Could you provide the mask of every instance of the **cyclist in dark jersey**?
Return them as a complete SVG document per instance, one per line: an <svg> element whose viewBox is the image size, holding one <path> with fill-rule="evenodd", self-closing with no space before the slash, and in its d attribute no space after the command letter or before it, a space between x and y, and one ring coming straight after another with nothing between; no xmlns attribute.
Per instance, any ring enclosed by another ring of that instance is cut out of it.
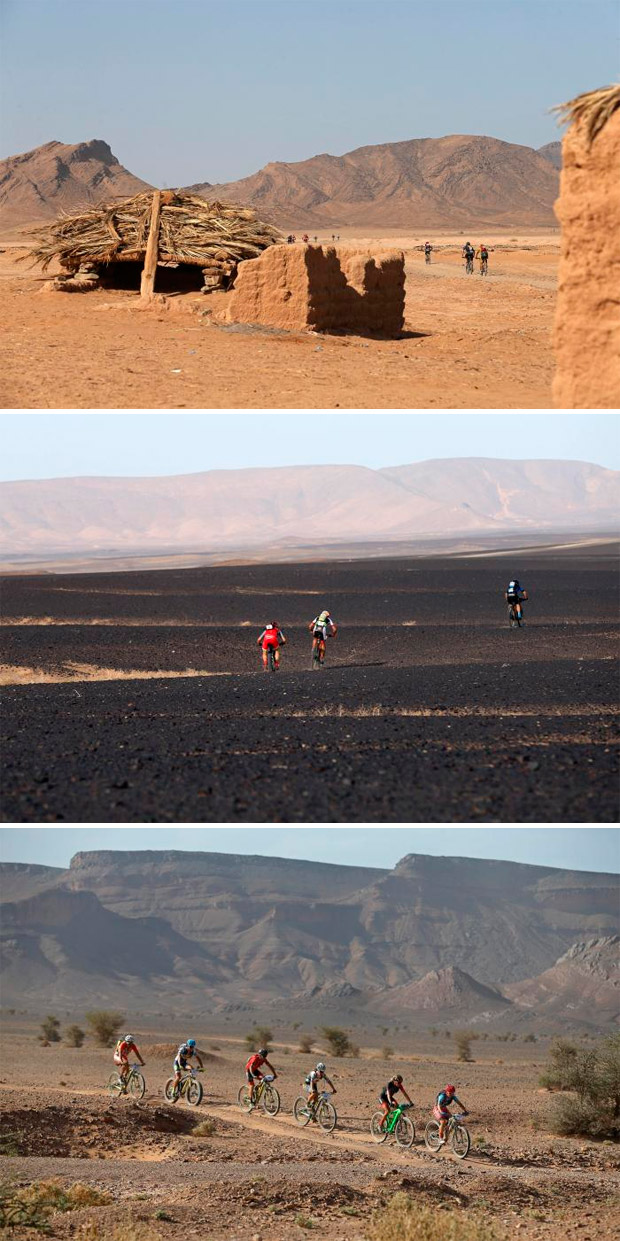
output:
<svg viewBox="0 0 620 1241"><path fill-rule="evenodd" d="M522 602L528 598L527 591L522 587L517 579L513 579L509 583L505 593L505 600L514 607L516 614L523 620L523 615Z"/></svg>
<svg viewBox="0 0 620 1241"><path fill-rule="evenodd" d="M380 1092L379 1100L384 1114L381 1122L380 1127L383 1128L390 1110L397 1104L396 1094L401 1091L406 1099L412 1106L413 1102L404 1087L402 1075L398 1074L389 1081Z"/></svg>

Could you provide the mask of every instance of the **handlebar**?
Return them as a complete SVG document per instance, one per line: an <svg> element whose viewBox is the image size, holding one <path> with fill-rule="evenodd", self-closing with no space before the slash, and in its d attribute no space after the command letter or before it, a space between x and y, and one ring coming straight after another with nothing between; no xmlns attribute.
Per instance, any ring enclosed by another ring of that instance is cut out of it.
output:
<svg viewBox="0 0 620 1241"><path fill-rule="evenodd" d="M264 1075L263 1080L267 1082L271 1082L275 1079L275 1075Z"/></svg>

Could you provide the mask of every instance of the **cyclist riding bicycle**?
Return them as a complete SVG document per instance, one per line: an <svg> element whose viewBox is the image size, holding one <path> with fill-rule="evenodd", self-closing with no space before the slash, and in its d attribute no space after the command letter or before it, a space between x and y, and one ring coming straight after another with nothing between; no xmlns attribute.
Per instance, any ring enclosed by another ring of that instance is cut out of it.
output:
<svg viewBox="0 0 620 1241"><path fill-rule="evenodd" d="M256 644L262 647L262 658L264 670L268 671L268 652L271 648L274 654L275 668L279 670L280 660L280 656L279 647L286 644L286 638L276 622L267 623Z"/></svg>
<svg viewBox="0 0 620 1241"><path fill-rule="evenodd" d="M192 1066L189 1062L195 1059L200 1069L203 1069L203 1062L201 1058L202 1053L196 1048L196 1039L190 1038L181 1044L178 1049L175 1057L173 1066L174 1076L174 1090L176 1095L181 1079L182 1073L188 1071Z"/></svg>
<svg viewBox="0 0 620 1241"><path fill-rule="evenodd" d="M308 1109L313 1109L318 1099L319 1085L324 1082L331 1088L331 1093L336 1094L336 1089L326 1073L326 1067L323 1062L319 1062L315 1067L304 1079L304 1084L307 1094Z"/></svg>
<svg viewBox="0 0 620 1241"><path fill-rule="evenodd" d="M481 243L480 247L476 252L475 258L479 259L481 275L486 273L488 262L489 251L487 247Z"/></svg>
<svg viewBox="0 0 620 1241"><path fill-rule="evenodd" d="M425 259L428 264L431 260L431 255L433 248L430 242L426 242L424 246Z"/></svg>
<svg viewBox="0 0 620 1241"><path fill-rule="evenodd" d="M123 1082L125 1088L130 1069L128 1057L130 1053L135 1054L143 1067L145 1063L136 1045L132 1034L128 1033L121 1039L117 1041L113 1055L113 1062L119 1071L119 1075Z"/></svg>
<svg viewBox="0 0 620 1241"><path fill-rule="evenodd" d="M510 581L505 592L505 598L506 602L513 606L516 614L518 615L519 619L523 619L523 614L522 601L528 599L528 593L520 584L517 578Z"/></svg>
<svg viewBox="0 0 620 1241"><path fill-rule="evenodd" d="M445 1130L451 1115L449 1108L452 1104L457 1103L463 1115L468 1115L467 1110L462 1102L458 1098L456 1094L456 1087L453 1085L447 1085L437 1096L433 1111L433 1115L439 1122L439 1138L440 1144L445 1143Z"/></svg>
<svg viewBox="0 0 620 1241"><path fill-rule="evenodd" d="M473 262L475 255L475 249L468 241L463 247L462 254L466 261L466 270L473 270Z"/></svg>
<svg viewBox="0 0 620 1241"><path fill-rule="evenodd" d="M262 1080L264 1075L261 1071L262 1066L265 1064L273 1075L274 1079L278 1077L275 1069L268 1060L268 1052L266 1048L260 1048L258 1052L252 1053L246 1063L245 1069L246 1073L246 1079L251 1088L251 1100L253 1105L255 1096L255 1086Z"/></svg>
<svg viewBox="0 0 620 1241"><path fill-rule="evenodd" d="M390 1110L397 1105L396 1094L401 1091L406 1100L413 1106L413 1102L404 1087L402 1075L398 1074L391 1079L381 1091L379 1099L384 1114L379 1126L383 1128L386 1122Z"/></svg>
<svg viewBox="0 0 620 1241"><path fill-rule="evenodd" d="M328 610L325 609L315 617L308 627L313 636L312 648L313 653L318 644L324 648L327 636L335 636L337 632L337 627Z"/></svg>

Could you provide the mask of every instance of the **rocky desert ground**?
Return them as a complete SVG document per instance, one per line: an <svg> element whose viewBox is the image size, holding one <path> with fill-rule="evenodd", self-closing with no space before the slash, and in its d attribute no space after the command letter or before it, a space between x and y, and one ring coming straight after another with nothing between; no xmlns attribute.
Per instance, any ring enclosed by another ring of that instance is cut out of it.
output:
<svg viewBox="0 0 620 1241"><path fill-rule="evenodd" d="M476 246L483 240L491 249L488 277L466 276L459 253L467 237L459 231L405 236L402 230L365 228L340 228L340 244L377 250L404 249L406 260L405 334L398 340L365 339L359 336L298 333L215 322L225 310L228 294L173 293L145 310L133 289L64 293L49 290L49 276L22 262L24 241L14 230L0 245L0 279L3 293L0 320L4 343L1 401L4 408L174 408L294 408L549 408L553 370L551 343L559 252L558 229L478 231L470 239ZM427 239L436 247L430 267L418 248ZM333 231L317 230L318 243L330 245Z"/></svg>
<svg viewBox="0 0 620 1241"><path fill-rule="evenodd" d="M595 541L562 548L350 563L256 565L150 572L9 576L3 580L4 819L11 822L118 821L372 821L617 822L617 546ZM311 671L308 622L326 605L341 627L320 673ZM289 639L278 676L262 673L256 639L272 611ZM524 629L508 628L502 589L516 567L530 594Z"/></svg>
<svg viewBox="0 0 620 1241"><path fill-rule="evenodd" d="M291 1111L304 1075L324 1049L319 1038L311 1055L300 1055L293 1031L277 1036L272 1053L283 1103L276 1118L243 1113L235 1103L246 1055L241 1019L230 1018L226 1033L214 1036L205 1018L191 1028L206 1053L205 1096L199 1108L167 1104L162 1091L180 1032L133 1015L131 1021L146 1063L147 1092L140 1103L108 1096L104 1087L111 1068L111 1051L88 1042L79 1050L60 1043L44 1047L37 1041L37 1022L15 1013L4 1017L0 1108L2 1115L2 1180L16 1193L37 1192L42 1182L57 1181L78 1206L49 1215L52 1235L64 1241L159 1241L192 1238L213 1241L295 1241L313 1233L334 1241L365 1241L379 1217L387 1218L396 1194L405 1194L417 1212L430 1207L438 1230L465 1236L468 1219L487 1224L486 1237L508 1241L613 1241L617 1221L619 1156L614 1145L557 1137L547 1130L551 1095L538 1086L549 1042L475 1043L475 1063L458 1064L450 1040L400 1031L388 1062L379 1047L363 1046L359 1057L327 1061L337 1092L338 1126L331 1135L296 1127ZM472 1146L468 1158L460 1162L450 1153L430 1154L422 1138L435 1093L448 1080L454 1080L469 1111ZM399 1069L413 1099L416 1142L410 1150L372 1143L368 1124L381 1085ZM33 1239L42 1233L23 1226L8 1234Z"/></svg>

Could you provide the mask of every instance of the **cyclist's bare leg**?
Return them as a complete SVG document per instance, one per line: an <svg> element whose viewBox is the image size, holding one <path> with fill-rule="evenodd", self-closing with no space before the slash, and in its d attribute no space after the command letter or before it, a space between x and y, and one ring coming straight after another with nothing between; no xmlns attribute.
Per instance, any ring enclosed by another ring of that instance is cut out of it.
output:
<svg viewBox="0 0 620 1241"><path fill-rule="evenodd" d="M384 1102L382 1102L381 1105L384 1114L380 1123L380 1127L382 1130L385 1126L390 1110L390 1106Z"/></svg>
<svg viewBox="0 0 620 1241"><path fill-rule="evenodd" d="M447 1119L444 1119L439 1122L439 1138L442 1142L445 1141L445 1133L446 1127L448 1123Z"/></svg>
<svg viewBox="0 0 620 1241"><path fill-rule="evenodd" d="M279 648L276 647L274 650L274 658L276 667L279 667L280 659L280 653Z"/></svg>

